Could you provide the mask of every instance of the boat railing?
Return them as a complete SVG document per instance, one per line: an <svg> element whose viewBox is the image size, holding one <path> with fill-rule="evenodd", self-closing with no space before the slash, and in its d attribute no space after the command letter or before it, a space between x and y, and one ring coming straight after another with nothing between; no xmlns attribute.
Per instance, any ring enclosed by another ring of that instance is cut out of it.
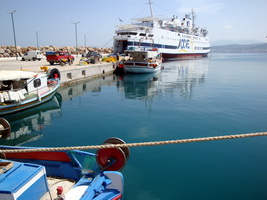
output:
<svg viewBox="0 0 267 200"><path fill-rule="evenodd" d="M34 90L29 93L33 93L36 94L39 98L39 95L43 95L43 94L51 91L55 89L59 84L59 80L57 79L50 79L49 81L48 79L47 85L42 87L38 87Z"/></svg>
<svg viewBox="0 0 267 200"><path fill-rule="evenodd" d="M48 81L47 85L42 87L38 87L33 90L29 92L24 88L7 90L1 90L0 93L0 103L21 102L20 101L27 99L34 98L34 97L38 98L45 93L49 92L53 90L58 86L58 81L60 80L53 80L53 79Z"/></svg>

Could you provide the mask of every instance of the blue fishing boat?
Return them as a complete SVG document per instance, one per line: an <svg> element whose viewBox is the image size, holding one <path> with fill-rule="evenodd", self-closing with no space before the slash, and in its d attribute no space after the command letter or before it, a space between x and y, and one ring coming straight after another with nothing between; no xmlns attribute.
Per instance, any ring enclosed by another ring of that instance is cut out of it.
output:
<svg viewBox="0 0 267 200"><path fill-rule="evenodd" d="M98 200L102 199L109 200L118 200L123 198L124 179L121 171L129 157L130 152L128 148L119 148L99 149L95 154L83 151L75 150L49 151L11 152L0 153L0 199L25 200L75 200ZM19 150L34 149L31 147L5 146L0 146L0 150ZM118 138L109 138L103 144L122 144L125 142ZM0 133L9 129L6 123L1 119Z"/></svg>
<svg viewBox="0 0 267 200"><path fill-rule="evenodd" d="M125 155L113 154L112 158L106 155L111 155L107 149L103 149L98 151L97 155L90 153L76 150L68 151L42 152L18 153L6 153L1 155L6 159L0 159L0 182L0 199L24 199L30 200L43 199L88 200L106 199L115 200L122 199L123 193L123 176L119 171L124 165L120 157L124 157L124 161L126 161ZM20 149L24 147L1 146L1 149ZM112 149L111 152L123 152L119 149ZM112 160L112 164L108 164ZM104 162L106 166L102 165Z"/></svg>

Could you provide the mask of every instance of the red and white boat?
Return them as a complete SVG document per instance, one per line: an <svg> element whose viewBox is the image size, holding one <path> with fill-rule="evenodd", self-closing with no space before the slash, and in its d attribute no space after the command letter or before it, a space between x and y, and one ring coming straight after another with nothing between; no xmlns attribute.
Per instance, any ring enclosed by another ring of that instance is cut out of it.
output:
<svg viewBox="0 0 267 200"><path fill-rule="evenodd" d="M151 73L156 72L160 70L162 65L162 56L158 51L156 48L134 48L134 47L127 50L126 49L125 54L128 58L127 60L123 62L123 66L126 73Z"/></svg>

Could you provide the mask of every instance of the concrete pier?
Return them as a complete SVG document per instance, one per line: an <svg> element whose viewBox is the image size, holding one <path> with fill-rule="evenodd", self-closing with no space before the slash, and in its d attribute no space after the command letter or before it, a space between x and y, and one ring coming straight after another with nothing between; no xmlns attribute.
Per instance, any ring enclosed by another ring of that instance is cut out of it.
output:
<svg viewBox="0 0 267 200"><path fill-rule="evenodd" d="M100 63L96 64L93 64L81 66L77 66L65 67L65 69L59 69L61 74L61 80L62 84L72 84L70 83L81 81L85 79L92 78L105 75L105 74L109 74L113 72L116 66L116 64L114 63Z"/></svg>
<svg viewBox="0 0 267 200"><path fill-rule="evenodd" d="M88 79L94 78L100 76L104 76L104 75L113 73L113 72L116 67L116 63L109 63L101 62L96 64L80 65L79 66L80 57L75 57L75 61L74 62L71 66L67 64L63 66L57 65L51 65L47 62L45 58L44 58L40 61L21 61L20 57L17 61L16 58L10 58L6 59L2 58L0 60L0 70L18 70L38 72L44 72L41 68L42 66L46 66L50 68L56 68L60 71L61 77L61 86L67 85Z"/></svg>

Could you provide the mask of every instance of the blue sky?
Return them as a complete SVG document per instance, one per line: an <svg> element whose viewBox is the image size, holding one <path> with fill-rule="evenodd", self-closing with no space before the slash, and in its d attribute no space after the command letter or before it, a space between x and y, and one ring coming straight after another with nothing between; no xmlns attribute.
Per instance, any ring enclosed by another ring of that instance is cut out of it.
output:
<svg viewBox="0 0 267 200"><path fill-rule="evenodd" d="M42 46L48 45L61 46L76 46L74 22L81 22L77 25L78 39L78 46L84 46L85 42L84 37L86 34L86 42L87 46L95 46L102 47L107 43L106 47L111 47L116 25L131 23L132 18L149 16L150 12L147 4L148 0L60 0L0 0L0 45L14 45L11 17L7 12L18 10L14 13L14 17L17 45L24 47L37 44L36 33L38 31L39 44ZM193 8L197 14L196 24L201 27L205 26L208 30L211 43L221 40L229 40L233 41L248 40L254 41L267 42L267 26L266 22L267 18L267 0L223 0L225 1L214 0L152 0L153 4L152 6L154 16L158 16L171 17L176 14L180 19ZM119 22L119 18L123 20L123 22Z"/></svg>

